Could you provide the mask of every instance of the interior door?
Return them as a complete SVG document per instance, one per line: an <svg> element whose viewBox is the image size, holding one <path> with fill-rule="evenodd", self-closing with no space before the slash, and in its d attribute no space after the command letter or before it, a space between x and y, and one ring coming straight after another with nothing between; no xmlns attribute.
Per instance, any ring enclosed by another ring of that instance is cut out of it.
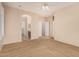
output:
<svg viewBox="0 0 79 59"><path fill-rule="evenodd" d="M49 36L49 22L43 22L42 25L42 36Z"/></svg>
<svg viewBox="0 0 79 59"><path fill-rule="evenodd" d="M45 36L45 22L43 22L42 25L42 36Z"/></svg>
<svg viewBox="0 0 79 59"><path fill-rule="evenodd" d="M45 22L45 36L49 36L49 22Z"/></svg>

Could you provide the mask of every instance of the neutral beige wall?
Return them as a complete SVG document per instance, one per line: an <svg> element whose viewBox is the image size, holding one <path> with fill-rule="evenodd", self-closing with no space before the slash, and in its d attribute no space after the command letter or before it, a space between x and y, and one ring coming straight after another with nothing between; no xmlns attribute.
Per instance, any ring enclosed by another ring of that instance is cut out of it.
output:
<svg viewBox="0 0 79 59"><path fill-rule="evenodd" d="M20 20L19 16L18 11L17 9L9 8L10 7L5 7L4 11L5 9L5 33L4 44L14 43L19 42L21 42L20 27Z"/></svg>
<svg viewBox="0 0 79 59"><path fill-rule="evenodd" d="M67 8L65 8L55 14L54 27L54 36L55 40L56 40L70 44L77 46L79 46L79 4L74 4L76 5L73 5Z"/></svg>
<svg viewBox="0 0 79 59"><path fill-rule="evenodd" d="M32 27L31 28L32 33L31 36L32 34L32 39L35 39L39 37L41 32L38 31L40 31L39 28L39 23L38 25L39 20L43 20L44 18L36 14L35 14L25 11L13 8L6 6L5 7L5 35L4 44L8 44L12 43L21 42L22 41L21 36L21 23L22 17L20 16L24 15L28 15L31 16L32 23Z"/></svg>

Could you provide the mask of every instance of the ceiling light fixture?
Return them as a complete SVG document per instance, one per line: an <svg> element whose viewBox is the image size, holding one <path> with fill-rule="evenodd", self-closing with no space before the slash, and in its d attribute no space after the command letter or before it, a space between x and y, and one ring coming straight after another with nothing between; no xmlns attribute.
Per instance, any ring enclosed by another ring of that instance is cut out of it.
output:
<svg viewBox="0 0 79 59"><path fill-rule="evenodd" d="M42 7L43 10L48 10L49 8L48 9L48 4L45 3Z"/></svg>

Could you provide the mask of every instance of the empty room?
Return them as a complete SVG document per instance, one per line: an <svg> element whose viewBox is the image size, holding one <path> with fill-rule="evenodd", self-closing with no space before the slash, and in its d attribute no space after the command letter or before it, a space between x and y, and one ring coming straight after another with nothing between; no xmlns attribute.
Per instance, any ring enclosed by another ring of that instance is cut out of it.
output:
<svg viewBox="0 0 79 59"><path fill-rule="evenodd" d="M79 57L79 3L77 2L0 2L0 57Z"/></svg>

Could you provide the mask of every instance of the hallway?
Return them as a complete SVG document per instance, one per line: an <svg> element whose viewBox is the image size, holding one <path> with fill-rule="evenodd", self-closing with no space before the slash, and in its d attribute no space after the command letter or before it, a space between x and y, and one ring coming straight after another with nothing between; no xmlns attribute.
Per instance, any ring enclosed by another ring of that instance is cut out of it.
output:
<svg viewBox="0 0 79 59"><path fill-rule="evenodd" d="M8 57L13 56L19 56L22 57L20 56L24 57L22 56L33 57L41 57L39 56L43 57L56 56L60 56L58 57L63 56L70 56L68 57L73 56L79 56L79 48L74 46L69 45L64 43L59 42L52 39L44 39L40 38L40 39L37 40L37 39L29 41L20 42L20 43L11 44L4 46L1 52L0 51L0 56L6 56L6 57L10 56Z"/></svg>

